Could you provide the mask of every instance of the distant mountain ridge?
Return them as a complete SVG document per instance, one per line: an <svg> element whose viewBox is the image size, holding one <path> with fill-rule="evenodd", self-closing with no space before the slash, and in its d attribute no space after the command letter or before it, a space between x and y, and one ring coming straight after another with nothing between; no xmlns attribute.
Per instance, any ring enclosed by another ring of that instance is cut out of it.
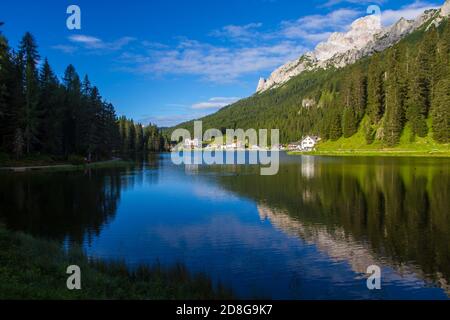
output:
<svg viewBox="0 0 450 320"><path fill-rule="evenodd" d="M337 32L332 34L327 41L317 45L314 51L306 53L296 60L289 62L275 70L268 79L260 78L256 92L260 93L280 86L287 82L294 77L304 72L332 67L340 68L350 64L354 63L360 59L382 51L392 46L408 35L422 27L428 28L432 25L438 26L446 17L450 16L450 0L446 0L443 6L439 9L434 9L428 10L423 13L414 20L407 20L402 18L390 27L383 28L381 24L381 18L377 15L371 15L357 19L352 23L349 31L344 33Z"/></svg>
<svg viewBox="0 0 450 320"><path fill-rule="evenodd" d="M204 129L216 128L271 129L279 129L281 144L296 141L306 135L321 136L320 148L341 149L369 148L378 151L387 148L424 152L450 152L450 18L450 0L441 8L428 10L414 20L401 19L388 28L381 28L374 16L360 18L352 24L350 31L344 34L335 34L325 43L318 46L314 54L304 55L297 60L289 63L274 72L270 81L261 81L260 86L269 86L250 97L236 102L200 119ZM193 120L175 126L193 131Z"/></svg>

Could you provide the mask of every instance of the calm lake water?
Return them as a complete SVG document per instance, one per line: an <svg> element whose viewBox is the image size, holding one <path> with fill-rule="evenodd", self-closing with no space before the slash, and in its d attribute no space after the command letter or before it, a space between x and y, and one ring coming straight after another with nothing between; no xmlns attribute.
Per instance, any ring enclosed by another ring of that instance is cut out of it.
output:
<svg viewBox="0 0 450 320"><path fill-rule="evenodd" d="M0 222L12 229L59 241L63 245L82 243L88 255L109 259L123 259L132 267L142 263L160 263L167 265L181 262L194 272L204 272L232 289L239 298L308 299L447 299L450 295L450 216L449 159L403 158L340 158L287 156L282 152L279 175L273 176L259 176L259 166L177 166L171 163L170 154L156 154L127 167L68 172L0 173ZM365 271L372 264L382 268L382 291L369 291L366 286Z"/></svg>

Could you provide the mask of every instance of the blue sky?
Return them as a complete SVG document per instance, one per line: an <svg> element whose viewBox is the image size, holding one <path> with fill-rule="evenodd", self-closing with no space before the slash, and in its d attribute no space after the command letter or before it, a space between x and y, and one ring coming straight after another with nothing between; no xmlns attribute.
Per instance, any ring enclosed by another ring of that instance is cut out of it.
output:
<svg viewBox="0 0 450 320"><path fill-rule="evenodd" d="M364 15L369 4L380 4L384 24L390 24L403 16L410 18L427 8L442 4L443 0L420 1L406 0L397 1L381 0L370 1L344 0L135 0L124 1L86 0L56 1L52 0L24 1L2 0L0 4L0 21L6 22L2 30L9 40L11 46L15 48L24 32L31 31L37 40L41 57L47 57L60 77L69 63L74 64L80 75L89 74L92 82L99 87L104 98L114 104L119 115L126 115L144 123L152 122L164 127L202 116L236 100L253 94L260 76L266 77L277 67L311 49L319 42L326 39L331 31L344 31L353 20ZM81 30L68 30L66 26L66 9L71 3L81 7Z"/></svg>

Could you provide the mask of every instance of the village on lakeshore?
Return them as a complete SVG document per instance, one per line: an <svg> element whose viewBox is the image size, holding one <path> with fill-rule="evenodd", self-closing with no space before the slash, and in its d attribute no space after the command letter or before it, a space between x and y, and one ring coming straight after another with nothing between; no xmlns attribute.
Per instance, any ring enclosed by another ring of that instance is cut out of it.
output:
<svg viewBox="0 0 450 320"><path fill-rule="evenodd" d="M257 145L250 145L246 140L246 142L235 140L230 143L223 143L223 139L217 139L211 142L204 142L197 138L191 139L185 139L182 145L173 144L171 147L171 151L195 150L200 151L276 151L303 152L311 152L316 150L316 145L321 139L316 136L306 136L299 141L290 143L285 145L274 145L270 147L265 147Z"/></svg>

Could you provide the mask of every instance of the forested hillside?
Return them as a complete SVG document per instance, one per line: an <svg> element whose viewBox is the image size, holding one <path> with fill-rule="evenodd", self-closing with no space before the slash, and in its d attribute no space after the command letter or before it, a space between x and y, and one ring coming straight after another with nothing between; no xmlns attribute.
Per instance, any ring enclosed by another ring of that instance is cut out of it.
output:
<svg viewBox="0 0 450 320"><path fill-rule="evenodd" d="M413 142L418 137L429 137L438 143L445 144L449 143L450 111L450 23L444 22L438 27L423 28L416 31L389 49L341 69L330 68L302 73L282 86L240 101L202 119L204 128L256 128L280 128L280 139L282 143L299 140L303 136L310 134L318 135L324 140L336 140L342 137L352 137L355 133L363 131L367 146L375 142L389 147L398 145L404 128L408 126L409 141ZM189 122L177 126L192 129L193 123Z"/></svg>
<svg viewBox="0 0 450 320"><path fill-rule="evenodd" d="M4 36L0 33L0 153L17 159L34 154L50 155L58 159L68 159L70 155L80 156L93 160L106 159L115 154L132 151L161 151L165 144L158 128L153 125L146 127L123 117L117 118L113 105L102 98L97 87L92 86L87 75L81 80L72 64L68 66L61 81L57 78L46 58L41 60L35 40L30 33L25 33L17 50L12 50Z"/></svg>

